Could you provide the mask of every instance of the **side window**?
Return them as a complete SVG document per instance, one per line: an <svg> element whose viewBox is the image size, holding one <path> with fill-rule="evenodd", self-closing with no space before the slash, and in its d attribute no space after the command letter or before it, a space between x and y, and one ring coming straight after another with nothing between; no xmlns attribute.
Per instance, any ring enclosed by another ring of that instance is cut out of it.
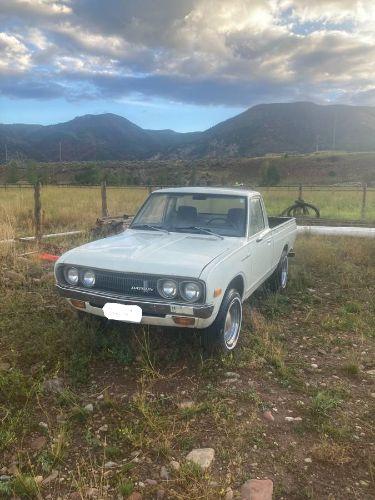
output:
<svg viewBox="0 0 375 500"><path fill-rule="evenodd" d="M265 229L265 225L261 203L259 198L252 198L250 201L250 218L249 235L251 236Z"/></svg>

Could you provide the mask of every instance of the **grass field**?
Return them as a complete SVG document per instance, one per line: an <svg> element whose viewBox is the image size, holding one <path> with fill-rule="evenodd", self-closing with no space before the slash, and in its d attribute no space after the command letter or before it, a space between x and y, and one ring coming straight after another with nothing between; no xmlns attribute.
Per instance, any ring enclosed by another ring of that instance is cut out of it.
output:
<svg viewBox="0 0 375 500"><path fill-rule="evenodd" d="M79 321L63 300L56 297L50 270L31 260L3 257L0 264L0 473L6 477L0 484L0 497L39 498L126 498L135 490L145 499L153 499L162 489L167 499L224 499L228 487L236 493L244 481L250 478L271 478L274 483L274 499L372 499L375 485L373 406L375 394L373 383L375 351L375 241L364 240L298 237L291 269L291 281L285 295L271 295L261 290L246 306L241 343L236 353L225 359L207 359L201 349L199 335L188 331L152 329L114 324L103 330L91 321ZM184 460L187 454L194 447L213 447L216 453L212 467L204 473ZM169 480L160 478L161 466L167 467ZM275 421L265 420L264 413L268 409ZM172 459L181 465L178 470L169 465Z"/></svg>
<svg viewBox="0 0 375 500"><path fill-rule="evenodd" d="M95 223L97 217L101 216L101 205L100 188L96 187L90 188L68 188L47 186L42 189L43 229L45 233L76 229L84 229L92 227ZM29 188L0 188L0 237L15 233L20 234L33 234L33 190ZM322 218L353 219L359 219L361 214L362 191L358 190L338 188L332 188L318 191L306 189L303 194L304 199L317 205L320 209ZM148 194L147 188L108 188L107 193L109 211L111 215L134 214ZM298 189L278 188L260 189L265 198L267 208L270 215L277 215L283 210L292 204L298 196ZM375 189L369 189L367 195L367 220L375 221Z"/></svg>

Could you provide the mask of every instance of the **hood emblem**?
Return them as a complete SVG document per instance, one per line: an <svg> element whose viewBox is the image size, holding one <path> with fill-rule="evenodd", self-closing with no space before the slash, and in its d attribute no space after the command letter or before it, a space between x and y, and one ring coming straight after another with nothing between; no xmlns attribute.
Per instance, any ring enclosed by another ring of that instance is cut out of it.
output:
<svg viewBox="0 0 375 500"><path fill-rule="evenodd" d="M133 285L130 290L132 291L136 291L146 293L150 293L154 291L154 288L149 286L149 282L146 280L143 281L143 286L138 285L138 286Z"/></svg>

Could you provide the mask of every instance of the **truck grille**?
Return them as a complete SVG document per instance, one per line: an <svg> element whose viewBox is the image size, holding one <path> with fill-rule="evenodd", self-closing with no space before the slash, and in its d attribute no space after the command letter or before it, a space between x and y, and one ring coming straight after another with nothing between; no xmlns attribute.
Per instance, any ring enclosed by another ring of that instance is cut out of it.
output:
<svg viewBox="0 0 375 500"><path fill-rule="evenodd" d="M111 292L114 292L125 295L139 297L146 297L161 298L157 290L157 278L145 275L127 274L104 271L95 271L96 279L94 289Z"/></svg>

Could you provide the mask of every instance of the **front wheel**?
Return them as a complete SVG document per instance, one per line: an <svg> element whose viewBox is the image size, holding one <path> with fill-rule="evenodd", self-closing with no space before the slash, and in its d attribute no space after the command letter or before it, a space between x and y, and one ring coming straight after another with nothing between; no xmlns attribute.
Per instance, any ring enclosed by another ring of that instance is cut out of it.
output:
<svg viewBox="0 0 375 500"><path fill-rule="evenodd" d="M209 352L220 351L223 353L228 353L232 351L237 344L240 334L242 319L242 302L241 297L237 290L231 289L225 293L220 309L216 318L212 325L203 331L203 342L205 347Z"/></svg>

